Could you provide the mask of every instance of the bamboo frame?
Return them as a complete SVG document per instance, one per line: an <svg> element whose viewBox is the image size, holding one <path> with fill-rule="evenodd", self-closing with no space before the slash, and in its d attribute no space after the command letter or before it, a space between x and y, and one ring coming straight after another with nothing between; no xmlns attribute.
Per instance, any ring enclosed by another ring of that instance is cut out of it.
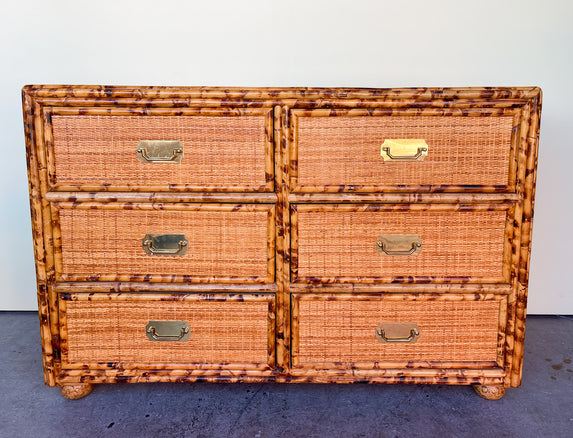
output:
<svg viewBox="0 0 573 438"><path fill-rule="evenodd" d="M31 85L23 88L23 106L32 222L45 381L49 386L107 382L182 381L432 383L520 386L525 318L541 102L541 91L537 87L380 89L157 87L53 86ZM507 185L494 186L402 186L296 187L296 118L292 115L335 116L346 115L410 114L413 118L426 115L513 117ZM265 175L262 184L242 187L216 186L68 186L55 184L51 123L51 114L181 115L200 114L226 115L265 114ZM183 369L176 366L169 369L143 369L134 364L126 364L120 369L62 369L62 324L58 312L68 297L79 294L101 295L114 294L113 299L132 297L175 300L194 294L215 299L228 296L247 297L268 294L276 303L269 315L269 351L275 351L270 369L243 369L224 366L216 369ZM507 210L502 278L454 278L409 280L397 278L364 283L353 279L291 283L290 272L291 262L296 262L296 219L289 212L324 204L321 208L368 208L404 211L414 208ZM77 209L102 208L181 209L206 208L268 208L274 215L268 224L268 278L273 281L251 282L247 279L196 278L173 282L172 276L156 277L154 281L131 277L57 277L59 228L56 213L61 206ZM291 298L315 296L331 299L364 296L370 299L406 296L415 300L449 299L498 300L507 304L507 310L500 309L497 364L478 364L472 369L450 363L433 364L422 368L403 367L379 369L300 369L291 367L291 346L296 340L296 309L291 313Z"/></svg>

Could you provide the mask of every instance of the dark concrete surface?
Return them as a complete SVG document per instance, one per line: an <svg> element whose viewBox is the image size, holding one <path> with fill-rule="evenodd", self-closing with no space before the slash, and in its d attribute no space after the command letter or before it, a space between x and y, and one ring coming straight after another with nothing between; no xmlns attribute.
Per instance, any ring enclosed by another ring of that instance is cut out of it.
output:
<svg viewBox="0 0 573 438"><path fill-rule="evenodd" d="M141 384L99 385L85 398L76 401L64 399L58 389L44 386L42 369L38 317L33 312L0 312L0 437L300 437L573 437L573 317L528 317L523 381L521 388L508 390L504 398L498 401L488 401L481 398L468 386L291 384Z"/></svg>

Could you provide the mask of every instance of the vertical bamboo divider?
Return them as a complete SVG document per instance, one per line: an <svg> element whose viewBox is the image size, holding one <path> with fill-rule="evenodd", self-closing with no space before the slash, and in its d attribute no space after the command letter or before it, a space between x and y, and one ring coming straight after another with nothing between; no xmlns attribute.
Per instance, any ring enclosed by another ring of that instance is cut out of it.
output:
<svg viewBox="0 0 573 438"><path fill-rule="evenodd" d="M289 160L288 156L289 144L288 132L290 120L288 117L288 108L285 106L281 106L279 119L280 123L279 139L278 140L281 150L280 158L281 192L281 198L279 202L282 210L282 242L283 246L282 255L282 277L278 281L282 283L282 294L281 325L283 329L281 342L282 341L281 369L290 369L291 347L291 335L290 320L291 316L290 293L290 230L289 203L288 199L289 189Z"/></svg>
<svg viewBox="0 0 573 438"><path fill-rule="evenodd" d="M281 140L282 124L283 115L281 106L275 106L273 113L274 119L273 130L274 134L275 156L275 192L277 196L276 213L276 269L275 278L277 286L276 303L277 303L275 324L276 328L276 365L279 370L285 369L289 364L284 360L287 353L287 347L285 344L285 311L287 294L284 289L284 283L285 247L286 243L285 238L284 214L286 198L285 187L283 181L283 144Z"/></svg>

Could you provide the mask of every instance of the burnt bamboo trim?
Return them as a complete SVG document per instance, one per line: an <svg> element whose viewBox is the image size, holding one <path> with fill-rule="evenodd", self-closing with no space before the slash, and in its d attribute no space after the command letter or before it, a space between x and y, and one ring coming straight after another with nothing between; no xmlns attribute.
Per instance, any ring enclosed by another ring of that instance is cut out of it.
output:
<svg viewBox="0 0 573 438"><path fill-rule="evenodd" d="M45 165L47 169L47 179L48 183L47 190L50 190L55 184L56 175L55 174L55 165L53 133L52 118L52 113L51 108L43 107L41 112L43 125L43 139L45 158Z"/></svg>
<svg viewBox="0 0 573 438"><path fill-rule="evenodd" d="M304 88L292 87L252 87L247 90L240 87L201 87L123 86L75 85L26 85L23 90L36 98L64 98L68 99L81 98L91 100L116 98L163 99L181 98L186 99L235 99L247 101L267 99L294 99L298 100L324 98L340 99L355 98L371 98L379 100L390 100L411 99L416 101L455 100L476 100L486 102L499 99L525 101L534 98L539 95L540 91L539 87L462 87L438 88L342 88L308 87Z"/></svg>
<svg viewBox="0 0 573 438"><path fill-rule="evenodd" d="M275 293L279 290L277 283L259 284L216 284L198 283L194 284L180 283L160 283L138 282L85 282L59 282L54 284L53 288L56 293L86 292L93 293L109 293L113 292L120 293L130 292L145 293L175 293L179 294L192 293L226 293L231 294L236 293L240 294L245 293L255 294L260 293Z"/></svg>
<svg viewBox="0 0 573 438"><path fill-rule="evenodd" d="M520 111L515 108L494 107L477 109L469 108L445 108L441 109L425 108L406 108L402 109L384 108L369 109L361 108L355 108L344 110L333 110L329 108L307 109L303 109L295 108L291 110L291 117L295 118L304 117L322 117L343 116L347 117L374 116L408 116L415 117L420 116L424 117L441 116L489 117L513 116Z"/></svg>
<svg viewBox="0 0 573 438"><path fill-rule="evenodd" d="M374 97L328 98L303 99L289 98L267 98L247 101L239 99L211 98L206 99L194 98L170 98L154 99L150 98L140 99L131 97L119 98L97 98L93 99L79 98L52 98L40 97L35 100L43 106L73 108L89 106L96 108L115 108L130 107L163 108L167 109L174 108L240 108L267 108L279 105L286 105L291 108L306 109L318 109L331 108L345 110L358 107L376 109L401 108L411 108L448 109L452 108L465 109L485 108L512 109L521 107L527 103L527 99L507 99L499 98L486 101L478 99L455 99L451 98L447 100L439 99L423 101L405 97L381 100Z"/></svg>
<svg viewBox="0 0 573 438"><path fill-rule="evenodd" d="M84 202L92 202L111 203L115 202L124 203L142 203L146 202L153 203L202 203L204 204L213 203L248 204L246 203L261 204L273 204L277 202L277 195L274 193L254 193L250 194L240 193L209 193L158 192L77 192L71 191L67 192L51 191L45 194L45 198L50 202L71 202L75 203Z"/></svg>
<svg viewBox="0 0 573 438"><path fill-rule="evenodd" d="M280 231L282 235L281 243L282 248L280 272L283 274L279 281L282 285L282 292L280 295L280 306L278 307L277 316L278 367L279 371L286 371L290 370L291 360L291 332L290 279L291 245L290 238L290 217L288 196L289 192L289 162L288 153L289 149L288 136L288 125L290 121L287 107L278 107L276 114L275 124L277 122L277 144L280 149L280 161L279 161L281 184L280 185L280 197L277 206L280 206L282 215Z"/></svg>
<svg viewBox="0 0 573 438"><path fill-rule="evenodd" d="M496 361L474 361L470 362L466 361L397 361L380 361L364 363L323 363L303 362L293 361L293 374L300 370L319 371L325 369L326 367L330 370L345 370L349 368L356 370L371 370L375 371L391 369L427 369L472 370L495 369L498 376L504 376L504 373Z"/></svg>
<svg viewBox="0 0 573 438"><path fill-rule="evenodd" d="M284 288L283 276L284 254L284 228L283 224L284 196L284 190L282 182L282 147L280 139L281 125L281 108L276 106L273 111L273 133L275 164L275 193L277 201L276 206L276 225L275 229L276 235L276 278L277 288L276 301L277 303L275 319L276 368L285 370L285 365L283 360L285 347L284 336Z"/></svg>
<svg viewBox="0 0 573 438"><path fill-rule="evenodd" d="M496 365L503 369L506 377L507 377L507 372L505 368L505 342L507 326L508 302L508 297L506 296L500 301L499 310L499 317L498 315L499 324L497 344L497 354Z"/></svg>
<svg viewBox="0 0 573 438"><path fill-rule="evenodd" d="M432 193L456 193L461 192L476 193L507 193L511 188L507 185L427 185L383 186L361 185L357 184L349 185L344 185L318 186L314 185L298 184L296 187L296 194L333 193L351 193L354 191L362 193L365 192L373 192L378 193L393 192L404 193L409 192Z"/></svg>
<svg viewBox="0 0 573 438"><path fill-rule="evenodd" d="M326 204L331 203L341 204L350 203L389 203L393 204L428 203L441 203L464 204L485 203L489 204L498 203L505 203L519 200L519 196L514 193L335 193L291 193L289 196L289 202L293 204L298 204L307 203L311 204L316 203Z"/></svg>
<svg viewBox="0 0 573 438"><path fill-rule="evenodd" d="M386 212L431 211L476 211L480 212L489 211L504 211L508 210L512 207L513 203L509 202L500 203L494 204L445 204L424 204L420 203L404 205L400 204L396 205L392 204L343 204L339 205L335 204L314 204L310 205L304 204L291 206L291 210L303 212L339 211L344 212L359 212L382 211Z"/></svg>
<svg viewBox="0 0 573 438"><path fill-rule="evenodd" d="M517 180L517 175L518 157L520 146L520 130L523 108L519 107L517 111L514 112L513 119L513 124L511 136L510 150L509 161L509 169L508 173L509 179L508 186L513 188L513 191L516 195L517 187L516 188Z"/></svg>
<svg viewBox="0 0 573 438"><path fill-rule="evenodd" d="M37 296L41 337L42 341L42 357L45 383L50 386L55 386L54 352L52 342L50 302L47 284L46 261L46 254L42 231L44 227L43 220L43 212L40 181L38 173L39 169L36 145L36 136L34 107L35 105L29 93L22 92L24 128L25 136L30 208L33 244L37 282Z"/></svg>
<svg viewBox="0 0 573 438"><path fill-rule="evenodd" d="M519 196L519 200L516 204L514 215L514 223L512 241L512 255L511 276L512 292L509 298L508 309L508 322L506 332L505 352L506 352L505 364L506 372L506 378L504 384L507 387L512 386L513 364L513 357L515 349L515 342L517 318L516 307L517 293L519 288L518 277L519 273L518 269L521 255L520 249L521 243L521 228L523 213L524 182L526 170L525 146L527 141L527 135L529 128L529 110L527 105L522 109L518 135L518 141L519 145L516 156L517 161L516 174L516 192Z"/></svg>
<svg viewBox="0 0 573 438"><path fill-rule="evenodd" d="M182 184L171 187L165 186L147 185L144 187L134 187L127 185L120 185L108 186L104 185L98 186L84 186L59 184L51 187L53 191L71 192L75 191L80 192L92 192L96 191L109 192L108 196L113 197L116 192L123 192L132 191L136 194L138 191L147 192L154 192L160 195L169 193L167 190L186 196L190 192L197 192L197 196L201 196L204 193L212 193L224 195L238 193L244 191L257 195L265 193L266 189L266 185L244 187L238 186L200 185Z"/></svg>
<svg viewBox="0 0 573 438"><path fill-rule="evenodd" d="M120 108L112 106L108 107L97 107L87 106L83 108L50 106L47 110L52 115L93 115L116 116L130 116L134 115L147 116L153 116L157 115L166 116L261 116L272 117L272 107L268 104L267 106L254 108L237 106L236 108L203 108L205 107L171 108L137 107L133 108ZM268 139L273 140L271 135Z"/></svg>
<svg viewBox="0 0 573 438"><path fill-rule="evenodd" d="M337 294L331 293L313 293L305 294L292 292L293 300L330 301L344 300L349 301L370 301L382 299L388 301L415 301L418 297L425 301L497 301L501 302L507 299L503 295L491 292L479 293L455 293L447 294L432 292L422 295L402 292L354 293L342 292Z"/></svg>
<svg viewBox="0 0 573 438"><path fill-rule="evenodd" d="M274 294L262 293L215 293L189 293L185 294L167 293L155 293L143 294L135 293L113 292L98 294L93 294L85 292L68 291L70 292L60 292L60 299L66 301L161 301L184 302L205 301L228 302L258 302L262 301L271 302L274 298Z"/></svg>
<svg viewBox="0 0 573 438"><path fill-rule="evenodd" d="M36 163L34 163L37 168L38 174L38 180L40 195L40 205L42 217L42 225L43 245L45 249L45 285L46 295L49 312L48 322L50 327L49 331L51 336L49 342L51 345L52 357L50 361L53 367L53 371L47 370L48 375L47 385L53 385L54 381L54 376L49 376L50 372L56 375L59 371L60 367L59 324L57 309L58 303L56 294L52 290L51 285L55 280L55 259L52 249L54 245L52 233L53 225L51 218L50 205L42 195L47 192L49 181L47 159L45 150L42 146L44 143L44 119L41 106L38 102L33 102L34 126L34 137L35 143L33 146L36 153Z"/></svg>
<svg viewBox="0 0 573 438"><path fill-rule="evenodd" d="M139 210L152 211L161 210L172 211L176 210L193 211L212 211L235 212L239 211L254 212L271 211L275 208L273 204L255 204L251 203L235 204L201 203L185 203L181 202L177 203L160 202L152 203L140 202L142 203L132 202L111 202L107 203L99 202L67 202L53 202L54 207L62 209L89 210L97 209L108 210Z"/></svg>
<svg viewBox="0 0 573 438"><path fill-rule="evenodd" d="M516 320L513 362L511 380L511 386L520 386L521 380L523 363L526 309L529 278L529 268L531 253L531 242L534 201L537 171L540 119L542 100L541 91L529 104L528 123L528 128L525 146L525 171L523 183L523 214L521 230L520 253L518 272L518 286L516 292Z"/></svg>
<svg viewBox="0 0 573 438"><path fill-rule="evenodd" d="M479 295L484 294L496 294L507 295L512 292L512 288L510 284L506 283L492 283L488 284L472 283L374 283L370 284L348 283L335 284L331 283L322 283L318 284L304 283L291 283L290 288L291 292L299 294L304 293L313 293L322 292L335 294L338 293L381 293L388 292L393 293L398 292L407 293L411 295L433 294L458 293Z"/></svg>
<svg viewBox="0 0 573 438"><path fill-rule="evenodd" d="M278 375L271 372L249 371L239 372L228 370L214 370L209 372L185 371L160 371L150 370L130 372L126 371L118 372L98 372L90 370L65 370L58 377L58 385L66 385L86 382L95 383L122 383L183 382L244 383L348 383L391 384L420 384L465 385L477 384L486 385L499 385L503 383L503 377L492 375L485 370L455 370L441 369L433 370L430 376L420 375L412 370L398 370L377 370L371 373L360 373L356 370L346 371L335 370L330 372L326 370L306 371L303 375L292 369L291 375Z"/></svg>
<svg viewBox="0 0 573 438"><path fill-rule="evenodd" d="M511 282L511 271L513 252L513 237L514 227L512 221L515 214L516 204L513 204L507 211L506 219L506 223L504 231L504 247L503 252L502 271L502 275L505 282Z"/></svg>

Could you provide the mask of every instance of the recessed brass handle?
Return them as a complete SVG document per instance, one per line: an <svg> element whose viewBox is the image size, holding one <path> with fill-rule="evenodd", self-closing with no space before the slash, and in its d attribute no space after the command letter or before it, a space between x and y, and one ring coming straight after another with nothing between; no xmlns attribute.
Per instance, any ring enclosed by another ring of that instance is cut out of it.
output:
<svg viewBox="0 0 573 438"><path fill-rule="evenodd" d="M420 330L416 323L382 323L375 329L376 337L379 342L396 343L415 343L420 335Z"/></svg>
<svg viewBox="0 0 573 438"><path fill-rule="evenodd" d="M183 147L179 141L153 140L141 140L138 145L136 152L139 159L142 163L165 162L181 162L184 150Z"/></svg>
<svg viewBox="0 0 573 438"><path fill-rule="evenodd" d="M387 254L388 255L411 255L422 250L422 241L418 235L380 235L376 241L376 245L378 252Z"/></svg>
<svg viewBox="0 0 573 438"><path fill-rule="evenodd" d="M176 256L183 255L187 252L188 242L184 234L146 234L142 240L142 246L145 252L150 255L174 255Z"/></svg>
<svg viewBox="0 0 573 438"><path fill-rule="evenodd" d="M386 139L381 147L381 155L386 162L386 160L401 161L423 161L428 154L428 146L424 139Z"/></svg>
<svg viewBox="0 0 573 438"><path fill-rule="evenodd" d="M186 321L149 321L146 327L146 335L150 341L184 341L190 338L190 328Z"/></svg>

